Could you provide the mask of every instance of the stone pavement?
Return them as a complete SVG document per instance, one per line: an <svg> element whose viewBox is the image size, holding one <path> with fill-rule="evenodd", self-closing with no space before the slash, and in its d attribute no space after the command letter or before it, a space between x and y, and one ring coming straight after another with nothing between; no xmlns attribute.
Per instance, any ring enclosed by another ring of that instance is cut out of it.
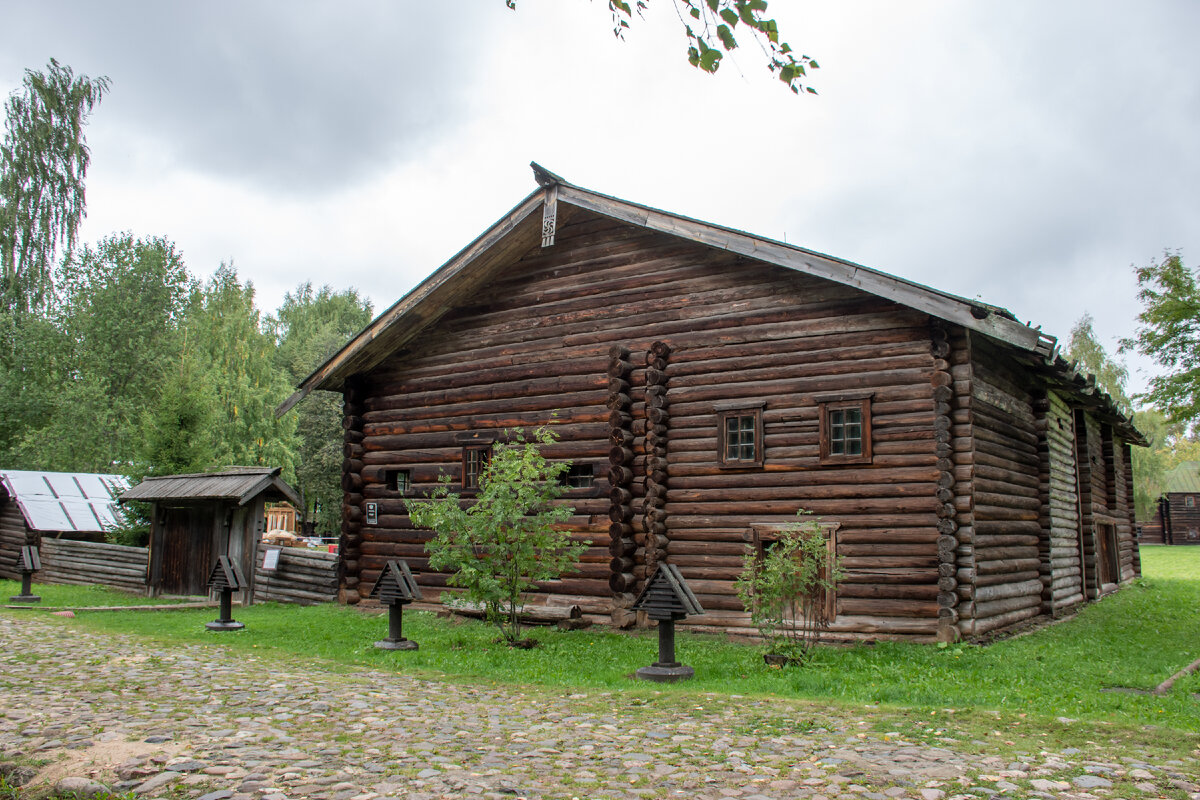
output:
<svg viewBox="0 0 1200 800"><path fill-rule="evenodd" d="M1110 760L1072 748L1011 756L970 755L865 729L860 722L838 718L813 724L813 705L712 695L571 694L545 689L498 688L421 679L385 672L239 656L217 645L163 646L128 637L98 635L28 612L0 615L0 767L30 795L53 785L85 793L100 785L146 798L221 800L340 800L474 798L642 798L868 800L1002 800L1006 798L1136 798L1144 795L1199 799L1196 759L1151 765L1132 757Z"/></svg>

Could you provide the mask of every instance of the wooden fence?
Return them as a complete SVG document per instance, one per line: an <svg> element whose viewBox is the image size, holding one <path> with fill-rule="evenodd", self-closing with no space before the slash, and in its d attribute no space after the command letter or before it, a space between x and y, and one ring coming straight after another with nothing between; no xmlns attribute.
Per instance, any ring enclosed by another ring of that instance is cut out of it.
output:
<svg viewBox="0 0 1200 800"><path fill-rule="evenodd" d="M148 549L111 544L44 538L41 543L40 554L43 569L33 577L35 582L84 585L102 585L138 593L145 593Z"/></svg>
<svg viewBox="0 0 1200 800"><path fill-rule="evenodd" d="M89 585L102 585L140 594L146 593L148 549L110 544L44 538L41 543L40 554L43 569L34 575L34 583ZM281 548L276 570L264 570L261 551L257 560L255 602L272 601L305 604L337 601L337 555L319 551L312 551L295 548Z"/></svg>
<svg viewBox="0 0 1200 800"><path fill-rule="evenodd" d="M255 580L255 600L307 604L337 601L337 554L286 547L279 549L279 558L275 570L263 569L263 557L261 551L257 561Z"/></svg>

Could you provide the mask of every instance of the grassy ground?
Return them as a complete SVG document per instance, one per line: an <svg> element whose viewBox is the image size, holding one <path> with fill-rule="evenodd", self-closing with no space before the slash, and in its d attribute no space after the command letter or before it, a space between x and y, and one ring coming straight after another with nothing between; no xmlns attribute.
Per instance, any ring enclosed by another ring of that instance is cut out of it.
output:
<svg viewBox="0 0 1200 800"><path fill-rule="evenodd" d="M165 605L183 602L193 598L151 598L100 586L82 586L39 583L35 581L32 588L33 594L41 597L41 601L32 606L46 608L78 608L116 606ZM0 580L0 603L8 603L8 598L20 594L21 586L20 581Z"/></svg>
<svg viewBox="0 0 1200 800"><path fill-rule="evenodd" d="M765 668L756 647L715 637L679 634L678 658L696 669L696 680L669 688L635 683L629 674L657 658L654 632L631 634L599 630L564 632L543 628L531 629L541 646L533 650L512 650L496 642L495 631L477 622L441 619L425 613L405 613L405 635L421 644L417 652L391 652L374 649L373 642L386 636L386 618L339 606L299 607L267 604L234 611L247 628L238 632L211 633L202 624L215 616L212 610L130 613L89 613L70 623L169 641L213 644L282 658L321 659L348 667L369 666L418 675L444 675L463 680L640 693L758 695L813 699L845 708L882 705L899 710L882 725L906 725L905 735L936 739L971 715L975 720L961 736L1011 738L1036 725L1041 736L1070 727L1075 720L1142 731L1140 739L1200 733L1200 673L1180 680L1168 696L1159 697L1105 689L1151 689L1200 655L1200 548L1144 548L1142 580L1084 609L1077 617L1035 632L984 647L891 644L823 649L809 666L782 670Z"/></svg>

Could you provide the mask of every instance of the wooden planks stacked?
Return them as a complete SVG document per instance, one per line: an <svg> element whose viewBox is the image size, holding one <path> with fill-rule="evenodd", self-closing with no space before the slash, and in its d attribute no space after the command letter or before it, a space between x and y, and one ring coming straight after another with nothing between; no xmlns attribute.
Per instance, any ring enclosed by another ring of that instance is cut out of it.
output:
<svg viewBox="0 0 1200 800"><path fill-rule="evenodd" d="M666 560L669 541L668 513L665 509L668 489L668 464L667 453L670 425L670 413L667 408L667 371L671 347L663 341L655 341L645 355L645 461L641 473L643 481L642 521L644 578L650 577L659 563Z"/></svg>
<svg viewBox="0 0 1200 800"><path fill-rule="evenodd" d="M1074 416L1069 406L1057 393L1049 392L1042 402L1038 420L1042 506L1040 518L1043 534L1040 544L1041 574L1043 585L1043 612L1055 616L1084 601L1082 552L1080 548L1080 512L1075 452Z"/></svg>
<svg viewBox="0 0 1200 800"><path fill-rule="evenodd" d="M972 535L969 525L963 526L956 500L958 479L955 472L955 451L952 413L955 407L954 379L952 373L952 348L949 331L945 325L936 322L930 327L931 354L934 359L930 382L933 388L935 452L937 456L937 486L935 494L938 537L938 637L940 641L951 642L959 639L959 577L958 552L960 535L967 541Z"/></svg>
<svg viewBox="0 0 1200 800"><path fill-rule="evenodd" d="M33 540L26 527L24 519L15 501L9 500L0 507L0 578L20 579L21 574L16 567L21 548L27 544L32 544Z"/></svg>
<svg viewBox="0 0 1200 800"><path fill-rule="evenodd" d="M254 598L256 602L269 601L303 604L310 604L336 601L338 593L338 555L324 552L291 547L280 548L279 559L275 570L263 570L261 555L257 562Z"/></svg>
<svg viewBox="0 0 1200 800"><path fill-rule="evenodd" d="M608 478L610 485L609 532L610 538L609 551L611 556L609 585L614 595L614 605L624 609L632 605L636 583L634 572L636 568L638 545L635 539L633 524L634 517L633 498L634 475L633 470L635 438L633 431L631 382L634 369L629 349L620 345L613 345L609 352L609 431L610 445Z"/></svg>
<svg viewBox="0 0 1200 800"><path fill-rule="evenodd" d="M46 537L41 540L40 554L43 570L34 576L36 581L48 583L82 585L102 585L141 594L146 593L148 549L111 544L57 539Z"/></svg>
<svg viewBox="0 0 1200 800"><path fill-rule="evenodd" d="M973 496L974 543L968 546L974 559L973 619L971 634L977 636L1021 622L1040 613L1042 598L1039 540L1042 533L1040 521L1038 431L1031 395L1021 381L1019 368L994 345L973 336L973 368L971 378L971 419L975 454Z"/></svg>

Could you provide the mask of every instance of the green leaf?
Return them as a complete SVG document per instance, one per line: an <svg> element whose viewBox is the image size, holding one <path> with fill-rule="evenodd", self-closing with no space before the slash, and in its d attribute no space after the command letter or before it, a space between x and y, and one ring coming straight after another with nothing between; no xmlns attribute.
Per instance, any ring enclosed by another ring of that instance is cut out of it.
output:
<svg viewBox="0 0 1200 800"><path fill-rule="evenodd" d="M738 14L731 9L726 8L721 10L720 15L729 25L731 27L736 27L736 26L740 20Z"/></svg>
<svg viewBox="0 0 1200 800"><path fill-rule="evenodd" d="M731 50L737 48L737 43L730 29L727 25L722 24L718 26L717 31L718 36L726 50Z"/></svg>

